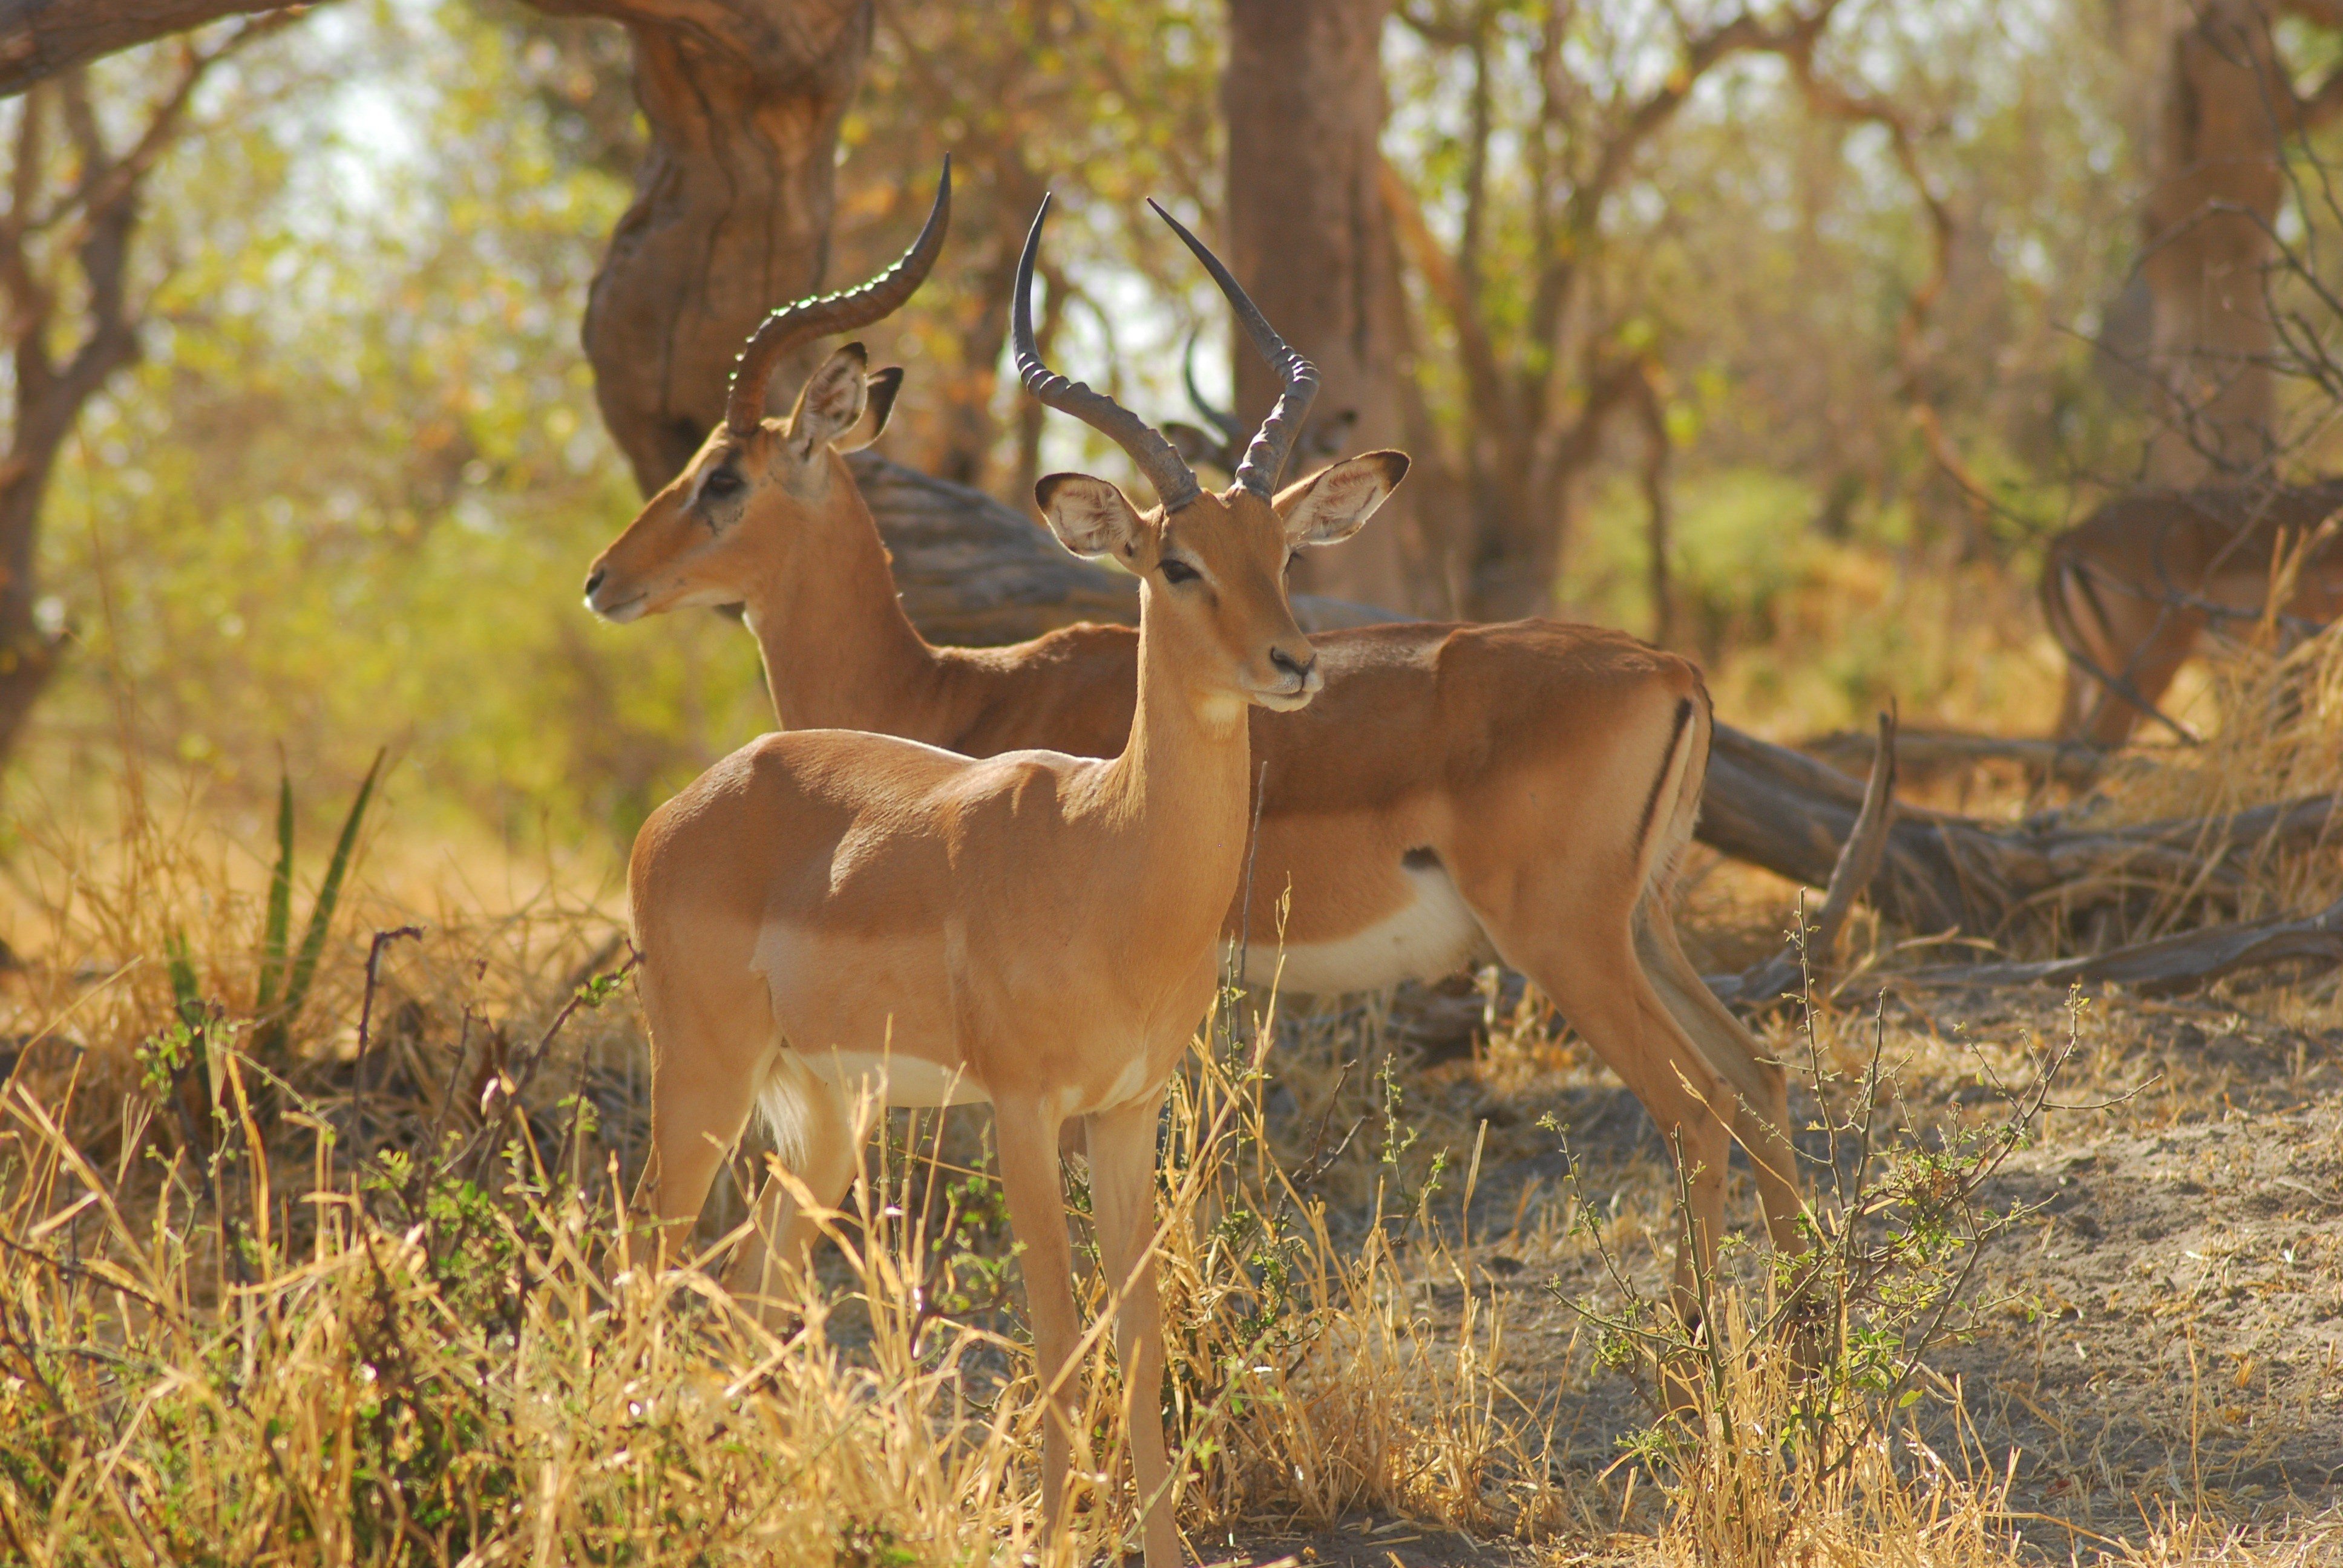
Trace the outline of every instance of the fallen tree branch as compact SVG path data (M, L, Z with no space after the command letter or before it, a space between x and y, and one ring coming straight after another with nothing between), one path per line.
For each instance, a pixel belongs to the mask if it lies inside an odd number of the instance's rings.
M2056 960L1935 966L1872 978L1893 984L1939 989L2104 982L2124 984L2151 996L2193 990L2237 971L2305 960L2330 968L2343 962L2343 900L2312 916L2199 929L2100 953Z
M2030 775L2047 777L2059 783L2081 786L2103 773L2107 755L2099 749L2046 739L2002 737L1959 730L1902 729L1896 739L1899 775L1914 780L1990 762L2016 762ZM1828 732L1799 741L1795 749L1844 769L1868 769L1876 751L1875 737L1865 731L1850 729Z
M2237 814L2098 829L2044 818L2005 827L1914 807L1900 807L1868 899L1882 914L1917 934L1959 931L1992 936L2029 912L2058 904L2069 914L2151 890L2189 888L2216 904L2234 900L2243 887L2247 854L2260 848L2314 842L2338 821L2334 799L2322 797ZM1824 886L1860 809L1863 790L1854 779L1811 758L1718 724L1698 837L1720 851L1812 886Z

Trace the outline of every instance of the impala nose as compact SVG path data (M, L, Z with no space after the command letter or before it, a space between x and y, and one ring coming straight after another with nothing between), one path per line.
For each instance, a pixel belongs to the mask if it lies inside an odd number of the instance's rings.
M1306 687L1318 661L1314 653L1306 659L1298 660L1284 649L1273 648L1269 654L1272 664L1294 678L1297 689Z
M605 579L608 568L597 565L590 572L585 580L584 594L590 598L595 592Z

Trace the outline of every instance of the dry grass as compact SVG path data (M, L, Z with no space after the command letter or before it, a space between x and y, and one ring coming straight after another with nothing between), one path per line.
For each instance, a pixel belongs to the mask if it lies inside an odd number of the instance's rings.
M417 916L376 877L358 899L289 1060L272 1070L242 1054L260 924L259 879L191 806L133 810L96 850L65 834L38 834L18 891L29 966L7 982L0 1182L0 1555L30 1563L976 1563L1036 1553L1035 1403L1010 1253L981 1153L981 1116L897 1121L876 1144L796 1337L760 1331L701 1271L631 1268L615 1191L640 1141L639 1032L623 994L552 1024L611 927L592 899L456 896L423 910L426 937L389 947L368 1012L363 935ZM1531 1002L1504 1020L1478 1060L1425 1070L1391 1048L1382 1012L1244 1020L1199 1041L1168 1120L1161 1241L1173 1354L1164 1396L1183 1457L1181 1525L1204 1561L1307 1545L1381 1563L1412 1536L1368 1533L1361 1521L1404 1519L1543 1561L1997 1563L2030 1555L1999 1454L1950 1383L1931 1383L1928 1424L1858 1423L1845 1463L1820 1485L1783 1443L1803 1388L1777 1351L1737 1336L1765 1282L1745 1271L1720 1305L1735 1372L1701 1421L1708 1440L1622 1454L1615 1442L1651 1420L1557 1295L1602 1295L1606 1267L1646 1291L1663 1275L1672 1221L1667 1168L1603 1070ZM1052 1560L1091 1561L1120 1547L1136 1510L1121 1466L1111 1355L1091 1346L1075 1530ZM2303 1561L2299 1531L2269 1535L2179 1503L2107 1540L2139 1562ZM161 953L183 933L220 1020L204 1070L159 1086L139 1050L175 1013ZM2014 1072L2023 1043L1926 1031L1896 1037L1906 1072L1945 1102L1984 1066ZM1828 1014L1816 1042L1835 1072L1865 1053L1859 1019ZM2153 1077L2111 1036L2092 1047L2093 1082ZM1553 1178L1552 1117L1592 1154L1578 1187ZM481 1091L500 1078L521 1084L519 1111L481 1121ZM363 1108L353 1055L369 1011Z

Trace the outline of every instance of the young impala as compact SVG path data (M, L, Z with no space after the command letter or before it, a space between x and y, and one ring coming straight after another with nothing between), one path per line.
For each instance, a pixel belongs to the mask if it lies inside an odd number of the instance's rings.
M1695 1260L1710 1256L1722 1225L1729 1121L1751 1155L1774 1244L1799 1247L1785 1072L1705 988L1679 949L1666 899L1700 802L1712 726L1708 696L1691 662L1603 628L1531 621L1491 626L1387 625L1318 635L1325 690L1305 713L1252 716L1255 769L1266 768L1249 911L1232 901L1225 930L1252 933L1246 977L1264 982L1278 961L1279 905L1291 890L1282 980L1290 990L1334 993L1441 976L1491 952L1532 979L1638 1098L1685 1163L1692 1238L1676 1262L1680 1302ZM802 441L779 460L743 458L774 363L796 345L883 317L913 291L940 246L948 182L920 238L894 270L859 291L776 312L744 353L728 422L594 564L586 584L588 607L618 622L690 605L744 604L782 728L855 727L980 757L1032 746L1099 758L1115 753L1130 729L1140 643L1129 628L1083 625L1000 649L930 646L900 608L879 531L841 460ZM1167 503L1194 492L1195 480L1174 457L1157 451L1140 466ZM815 377L828 386L862 373L863 349L849 344ZM1247 325L1253 323L1226 270L1174 222ZM881 414L900 373L885 369L870 379Z
M1034 354L1028 295L1047 201L1023 251L1014 311L1019 371L1032 395L1111 435L1159 480L1161 506L1143 516L1110 483L1068 473L1041 479L1035 497L1057 538L1080 555L1115 558L1141 579L1134 705L1124 742L1110 759L1022 750L976 761L910 740L829 729L767 735L717 765L647 821L631 859L630 892L654 1060L651 1158L637 1201L660 1221L662 1243L680 1241L751 1111L761 1106L783 1164L821 1205L840 1201L855 1168L857 1098L905 1106L988 1100L995 1110L1001 1179L1024 1262L1041 1381L1050 1398L1043 1461L1044 1513L1054 1530L1062 1505L1077 1325L1057 1160L1061 1122L1084 1119L1101 1255L1121 1299L1115 1331L1150 1568L1177 1564L1158 1398L1163 1356L1151 1242L1159 1109L1166 1082L1213 996L1220 927L1238 884L1251 814L1247 707L1299 710L1322 685L1312 648L1291 616L1282 577L1295 549L1346 538L1400 480L1407 460L1388 451L1352 458L1272 498L1268 481L1315 387L1315 372L1252 315L1255 339L1283 372L1285 389L1232 489L1217 495L1167 482L1179 461L1162 437L1106 397L1051 374ZM866 415L866 377L852 356L833 356L786 418L719 436L724 465L749 479L722 504L738 508L757 483L784 483L812 498L850 483L830 444ZM785 1268L801 1263L812 1221L771 1183L762 1237L743 1263L762 1284L766 1246Z

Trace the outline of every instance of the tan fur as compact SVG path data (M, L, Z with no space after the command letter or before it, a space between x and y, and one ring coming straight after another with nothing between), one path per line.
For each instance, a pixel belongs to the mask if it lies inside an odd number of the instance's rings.
M1706 989L1680 950L1667 909L1673 871L1697 813L1712 719L1696 667L1607 629L1530 621L1492 626L1391 625L1326 633L1315 639L1327 690L1304 712L1252 715L1253 767L1267 769L1249 911L1232 900L1225 929L1251 933L1256 979L1277 938L1279 901L1292 890L1287 945L1341 944L1404 915L1423 885L1403 862L1417 850L1434 857L1479 924L1477 945L1529 975L1634 1092L1692 1167L1694 1246L1680 1258L1680 1282L1721 1234L1728 1124L1754 1158L1769 1231L1777 1248L1800 1247L1785 1072ZM1139 638L1124 628L1078 626L1003 649L931 647L901 612L877 529L842 460L819 457L820 475L774 475L719 531L686 505L697 476L727 454L721 432L597 560L590 604L624 619L689 604L744 603L782 726L869 728L978 757L1039 746L1090 757L1113 754L1130 724ZM1388 968L1351 978L1362 989L1416 977Z
M628 882L653 1056L652 1152L637 1194L674 1256L751 1111L762 1104L789 1181L769 1191L742 1283L769 1302L773 1270L801 1269L817 1216L846 1191L869 1106L980 1098L995 1107L1005 1195L1023 1254L1040 1370L1054 1414L1045 1425L1044 1510L1058 1519L1069 1459L1071 1355L1079 1336L1056 1159L1063 1125L1083 1122L1101 1248L1121 1298L1116 1330L1150 1563L1176 1564L1157 1397L1162 1356L1150 1239L1158 1112L1166 1083L1214 992L1219 930L1237 888L1250 819L1248 705L1299 708L1321 688L1312 648L1293 622L1282 578L1292 548L1361 519L1388 487L1349 486L1346 503L1298 486L1276 506L1238 489L1142 518L1102 482L1061 475L1044 483L1061 537L1114 553L1141 578L1141 613L1123 742L1105 759L1029 749L973 760L912 739L817 728L766 736L717 764L649 818L638 839ZM797 472L785 420L734 444L739 462L795 495L851 496L830 452L817 474ZM1404 468L1395 454L1372 454L1342 467L1346 477Z
M2205 632L2247 628L2264 613L2278 551L2294 548L2343 507L2343 485L2329 483L2297 488L2219 488L2143 492L2117 498L2050 542L2039 589L2045 619L2068 659L2056 736L2105 748L2120 747L2157 708ZM2343 544L2329 538L2309 550L2288 602L2275 608L2297 624L2324 625L2343 612Z

